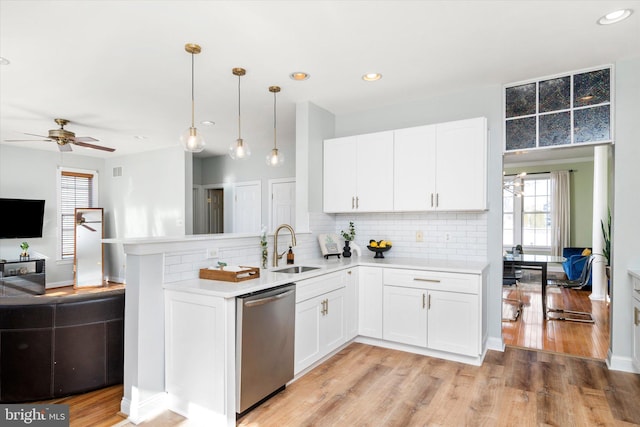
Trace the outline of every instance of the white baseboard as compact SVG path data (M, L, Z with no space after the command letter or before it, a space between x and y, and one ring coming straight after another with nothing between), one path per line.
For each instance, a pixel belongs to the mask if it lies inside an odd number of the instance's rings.
M135 424L138 424L151 418L168 409L167 400L167 394L163 392L164 393L158 393L146 399L135 404L128 398L124 397L121 402L121 412L127 415L129 421Z
M486 344L487 348L487 350L493 350L497 351L504 352L505 348L505 345L501 337L488 337Z
M625 372L636 373L640 374L640 369L636 368L631 357L623 357L612 355L610 349L606 361L607 367L611 370L621 371Z

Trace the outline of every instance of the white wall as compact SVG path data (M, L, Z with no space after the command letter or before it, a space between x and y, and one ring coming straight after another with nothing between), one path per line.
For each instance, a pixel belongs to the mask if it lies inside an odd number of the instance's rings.
M186 215L185 209L186 201L185 189L186 185L186 153L178 145L174 147L127 156L108 158L105 162L105 175L102 180L106 188L104 201L109 213L105 216L106 238L128 238L184 235ZM124 253L121 245L110 244L105 247L108 258L107 275L112 281L124 281L125 266ZM112 172L115 167L122 167L122 176L114 177Z
M615 186L614 191L614 202L612 212L612 282L611 351L609 363L615 368L629 368L631 363L633 323L632 308L632 286L627 270L632 269L640 269L640 225L638 221L638 212L640 212L640 198L636 195L640 184L640 134L637 123L640 116L640 57L630 60L617 62L615 66L615 99L616 103L615 118L614 175Z
M46 258L46 275L47 287L65 286L73 284L73 260L56 261L56 251L59 239L57 215L57 168L61 166L99 171L99 206L103 206L106 190L102 179L104 163L101 159L75 154L79 149L71 153L17 147L1 143L0 148L0 197L9 198L45 199L45 212L42 238L29 239L0 239L0 259L18 259L20 251L20 242L27 240L30 246L29 251L31 255Z

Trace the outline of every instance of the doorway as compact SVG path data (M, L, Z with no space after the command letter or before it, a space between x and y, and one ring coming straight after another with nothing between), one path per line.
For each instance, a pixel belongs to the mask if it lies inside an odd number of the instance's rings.
M596 320L594 324L557 320L545 320L543 316L540 272L523 270L517 285L503 286L503 311L502 334L505 345L543 350L599 359L605 359L609 348L610 332L610 303L605 299L592 298L591 290L578 290L551 286L547 288L547 305L551 307L570 307L575 310L590 312ZM548 150L526 160L505 155L503 159L503 169L506 175L514 176L526 172L532 180L546 171L572 170L570 201L571 211L570 242L562 247L592 248L594 239L600 238L600 224L594 224L594 163L593 147L581 147L574 150ZM523 229L541 231L547 224L547 217L551 215L542 206L538 224L509 223L508 216L513 214L511 205L505 202L503 206L503 251L508 252L512 246L509 233L520 232L518 243L523 245L523 253L552 255L550 246L536 243L531 239L523 239ZM566 274L561 263L549 264L549 277L565 278ZM519 299L522 303L522 309L519 316L513 321L513 304L507 299ZM609 148L609 176L612 176L612 150ZM608 179L608 194L613 195L612 180ZM522 200L516 205L526 211ZM527 218L521 213L515 217Z
M211 188L212 189L207 189L206 198L205 223L205 234L215 234L224 232L224 190Z

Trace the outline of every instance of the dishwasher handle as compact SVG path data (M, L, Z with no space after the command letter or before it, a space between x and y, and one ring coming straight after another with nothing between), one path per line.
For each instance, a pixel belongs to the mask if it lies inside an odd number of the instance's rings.
M280 299L284 298L288 296L294 292L294 290L287 290L287 291L271 296L254 300L245 301L243 304L246 307L251 307L261 305Z

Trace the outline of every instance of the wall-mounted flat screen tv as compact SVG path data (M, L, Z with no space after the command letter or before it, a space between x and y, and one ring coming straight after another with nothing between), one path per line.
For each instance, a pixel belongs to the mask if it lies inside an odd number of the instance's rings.
M0 211L2 218L0 221L0 239L27 238L37 238L42 237L44 212L45 200L17 199L0 198Z

